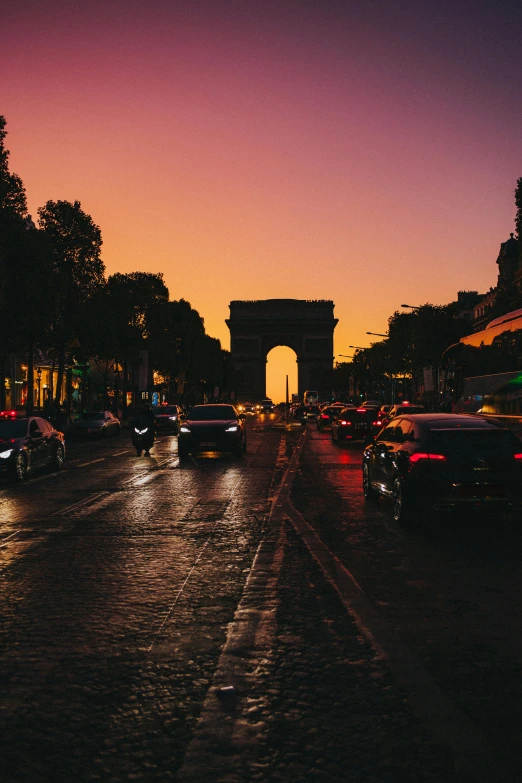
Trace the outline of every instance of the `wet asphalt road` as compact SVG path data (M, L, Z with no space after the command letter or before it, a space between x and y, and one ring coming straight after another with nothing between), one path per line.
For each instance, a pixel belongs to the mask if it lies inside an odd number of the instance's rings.
M68 446L66 471L39 475L20 487L0 486L1 625L0 778L7 781L181 781L516 780L521 778L522 678L520 532L512 526L480 520L457 525L450 521L411 533L396 529L386 504L364 504L360 486L360 446L337 449L326 432L272 429L275 416L249 421L248 453L242 458L199 459L179 467L176 437L160 436L151 459L135 457L124 431L120 438ZM236 685L231 702L221 696L219 687Z

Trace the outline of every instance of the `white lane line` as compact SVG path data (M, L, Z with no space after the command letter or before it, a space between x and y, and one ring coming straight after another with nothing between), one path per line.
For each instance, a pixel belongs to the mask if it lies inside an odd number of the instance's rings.
M1 540L0 547L1 548L2 548L7 545L6 542L8 542L8 541L22 532L21 528L5 538Z
M121 451L113 454L110 456L119 456L128 453L130 453L130 450L128 449L123 451Z
M81 467L97 463L105 460L105 457L103 457L97 459L82 463L78 463L80 464L77 466Z
M56 512L51 516L62 516L68 513L84 506L88 504L93 502L98 499L109 494L106 490L95 494L91 495Z

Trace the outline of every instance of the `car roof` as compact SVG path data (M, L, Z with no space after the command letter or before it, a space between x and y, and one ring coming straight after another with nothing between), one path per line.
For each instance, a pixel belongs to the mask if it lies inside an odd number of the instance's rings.
M468 422L472 421L481 427L486 426L497 429L498 427L494 422L481 416L476 416L469 414L430 413L420 413L412 414L402 413L400 418L411 419L419 423L429 425L430 421L439 423L446 422L450 425L459 421L464 421Z

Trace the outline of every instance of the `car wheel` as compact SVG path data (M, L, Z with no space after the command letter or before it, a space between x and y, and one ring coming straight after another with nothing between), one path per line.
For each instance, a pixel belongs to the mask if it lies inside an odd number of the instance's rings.
M56 470L62 470L64 466L65 456L64 450L62 446L57 446L57 447L52 466Z
M410 528L414 526L417 515L416 510L412 503L405 494L403 481L399 478L396 478L393 485L392 495L393 511L393 520L403 527Z
M24 455L21 453L19 453L16 458L14 469L14 477L17 482L22 482L26 480L27 474L27 464Z
M370 501L374 501L378 500L379 496L375 489L372 487L370 473L369 468L367 463L363 463L363 493L366 500Z

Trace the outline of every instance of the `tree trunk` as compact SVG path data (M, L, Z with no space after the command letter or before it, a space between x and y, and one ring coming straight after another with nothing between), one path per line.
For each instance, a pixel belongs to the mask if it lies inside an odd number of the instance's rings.
M26 416L32 416L34 411L34 346L31 344L28 351L28 389L26 407Z
M6 376L6 370L7 354L2 353L0 356L0 410L5 410L6 406L6 390L5 386Z
M63 380L65 365L65 349L62 345L59 350L58 365L57 379L56 383L55 398L54 403L57 410L59 409L61 401L61 395Z

